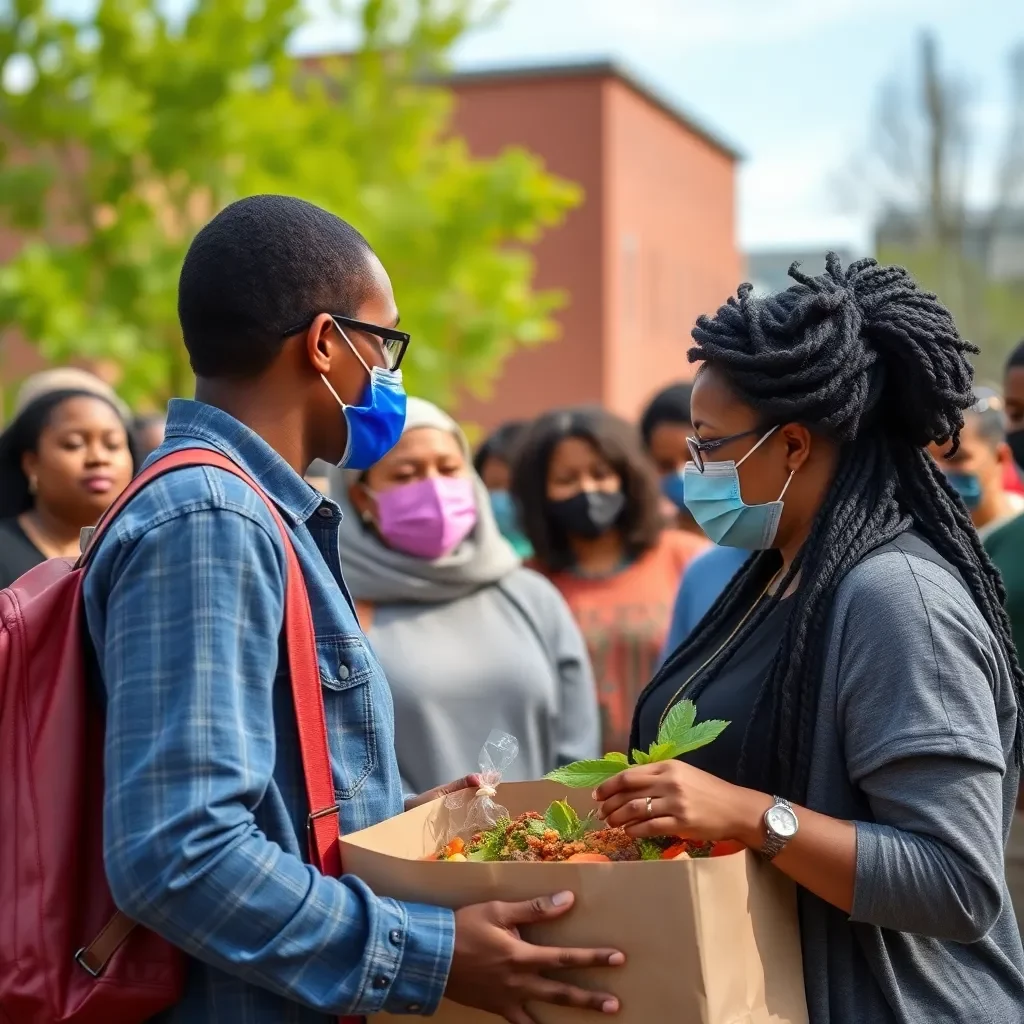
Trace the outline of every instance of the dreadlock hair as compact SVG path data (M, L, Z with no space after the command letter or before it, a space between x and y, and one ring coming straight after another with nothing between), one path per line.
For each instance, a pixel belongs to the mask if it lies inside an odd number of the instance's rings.
M767 426L797 421L840 445L836 472L806 541L772 598L765 599L726 646L713 669L697 676L682 695L695 700L718 670L774 608L799 573L800 581L778 651L755 704L755 714L767 704L771 723L769 764L748 764L749 735L744 739L738 770L740 780L800 801L806 798L812 740L829 615L838 584L865 555L913 528L959 573L1003 649L1013 674L1018 710L1015 756L1021 763L1024 677L1014 652L1002 581L979 541L966 508L925 449L931 441L957 447L964 411L975 403L969 354L978 350L959 336L952 316L935 295L921 291L903 267L880 267L874 259L859 260L844 270L836 254L830 253L823 276L803 275L795 262L788 273L798 283L772 297L755 298L748 283L713 316L698 318L688 359L716 369ZM708 638L718 622L743 613L764 560L778 557L768 553L750 559L686 642L669 659L663 672Z

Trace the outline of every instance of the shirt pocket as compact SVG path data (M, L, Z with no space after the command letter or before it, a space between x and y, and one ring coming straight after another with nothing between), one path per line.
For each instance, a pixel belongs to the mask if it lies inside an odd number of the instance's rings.
M352 637L317 638L318 663L324 699L325 717L332 756L335 797L340 800L350 800L377 765L377 733L370 686L374 663L362 638Z

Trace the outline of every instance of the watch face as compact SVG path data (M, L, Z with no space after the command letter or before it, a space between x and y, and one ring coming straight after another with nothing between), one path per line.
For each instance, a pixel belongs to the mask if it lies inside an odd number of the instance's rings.
M790 809L781 805L775 805L767 812L765 820L768 827L773 833L782 838L789 839L797 833L798 823L795 813Z

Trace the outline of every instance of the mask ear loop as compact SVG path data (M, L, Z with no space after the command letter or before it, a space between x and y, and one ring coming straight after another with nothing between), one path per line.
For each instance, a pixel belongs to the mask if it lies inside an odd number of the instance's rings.
M795 475L796 470L792 470L781 492L777 501L782 501Z
M772 436L780 427L774 426L765 434L760 438L757 442L735 465L738 468Z
M370 368L360 354L343 328L332 317L332 322L342 336L357 359L366 371L369 378L372 378L372 373ZM323 373L320 373L321 378L342 409L348 408L347 404L342 400L333 386Z
M750 450L746 455L735 464L737 470L747 458L748 458L780 428L776 426L770 429ZM785 484L781 493L776 501L782 501L795 475L796 470L792 470Z

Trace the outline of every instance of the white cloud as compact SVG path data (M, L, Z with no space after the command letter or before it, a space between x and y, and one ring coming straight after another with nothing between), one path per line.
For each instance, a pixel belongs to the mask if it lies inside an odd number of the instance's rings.
M807 244L820 245L835 244L866 252L870 246L870 231L863 213L843 210L833 178L845 155L845 138L840 134L821 134L791 142L785 146L755 154L739 171L739 221L740 243L744 249Z
M767 3L762 0L637 0L629 4L620 0L512 0L505 14L494 25L468 38L459 48L460 55L469 60L508 58L517 53L530 55L632 51L646 59L680 57L691 49L727 42L739 46L760 46L806 37L833 23L921 13L935 19L944 9L964 5L963 0L775 0Z
M1016 0L631 0L512 0L497 23L469 35L456 49L456 63L462 67L563 61L612 56L652 82L669 98L698 113L748 154L739 181L739 230L743 245L844 244L862 251L870 244L869 211L843 208L833 179L854 153L864 152L873 96L883 76L910 60L918 27L932 24L943 36L943 54L951 69L965 68L986 85L977 96L978 181L985 179L1006 107L1002 71L993 61L995 45L986 50L966 28L1008 41L1024 33L1024 4ZM323 15L301 37L306 48L351 45L355 38L350 25ZM309 0L325 11L328 0Z

